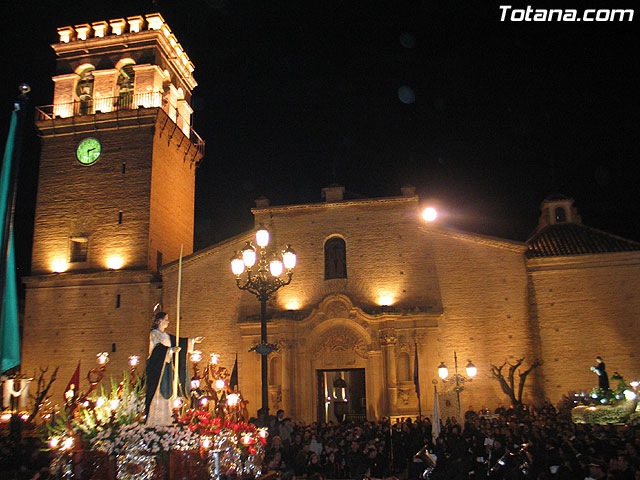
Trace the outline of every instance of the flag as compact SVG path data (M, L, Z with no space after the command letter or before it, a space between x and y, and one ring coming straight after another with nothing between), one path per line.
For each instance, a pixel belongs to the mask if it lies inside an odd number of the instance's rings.
M438 397L437 390L436 386L434 384L434 402L432 422L432 435L434 443L440 434L440 413Z
M75 392L74 396L78 397L77 396L79 391L80 371L80 359L77 366L77 367L68 384L63 393L63 402L66 402L66 392L73 388Z
M413 377L415 389L418 398L420 401L420 393L419 372L419 368L418 351L417 344L415 345L414 366L414 379Z
M16 139L18 128L18 107L12 113L9 132L5 148L0 178L0 221L4 222L2 237L2 250L3 256L0 260L1 267L0 274L1 315L0 320L0 374L20 364L20 355L18 321L17 295L15 265L15 258L12 223L12 216L15 168L13 164L16 147Z
M238 365L237 352L236 355L235 361L230 378L229 385L230 389L234 392L237 388L238 384Z

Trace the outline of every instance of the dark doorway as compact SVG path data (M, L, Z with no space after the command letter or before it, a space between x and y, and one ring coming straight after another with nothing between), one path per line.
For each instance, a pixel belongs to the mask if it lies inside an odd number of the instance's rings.
M347 420L366 420L366 403L365 368L357 369L339 369L317 370L317 390L318 408L317 415L318 421L327 421L341 422Z

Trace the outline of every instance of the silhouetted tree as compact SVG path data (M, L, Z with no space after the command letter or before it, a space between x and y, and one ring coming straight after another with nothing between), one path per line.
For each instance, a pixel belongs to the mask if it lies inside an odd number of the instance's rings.
M528 375L536 368L542 364L541 360L535 359L527 369L518 373L519 379L519 383L516 388L516 383L515 376L518 369L520 369L525 358L518 359L512 364L505 361L501 366L491 365L491 371L492 377L498 381L504 393L510 397L512 405L517 406L522 405L522 396L525 383ZM503 370L505 366L509 367L505 377Z

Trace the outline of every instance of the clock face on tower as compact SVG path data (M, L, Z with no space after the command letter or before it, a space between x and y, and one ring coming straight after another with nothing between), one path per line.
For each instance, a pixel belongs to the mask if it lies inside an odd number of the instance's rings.
M101 146L100 142L96 138L89 137L82 140L78 145L76 153L77 159L81 164L86 165L90 165L96 162L99 158L101 154Z

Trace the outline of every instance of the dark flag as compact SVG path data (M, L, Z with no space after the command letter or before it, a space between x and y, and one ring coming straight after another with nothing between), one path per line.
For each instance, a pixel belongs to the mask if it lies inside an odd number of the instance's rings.
M229 385L229 386L232 391L236 391L238 386L238 365L237 352L236 355L234 364L230 378Z

